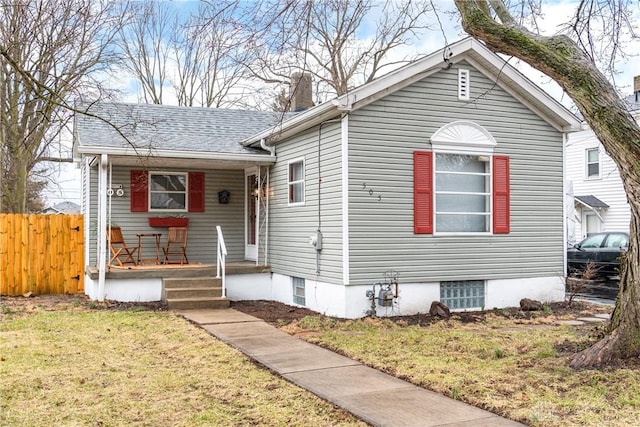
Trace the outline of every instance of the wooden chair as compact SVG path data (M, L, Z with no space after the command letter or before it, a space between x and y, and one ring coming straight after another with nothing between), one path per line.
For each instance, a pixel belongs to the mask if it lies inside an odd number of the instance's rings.
M108 235L107 238L109 243L112 256L109 263L110 265L114 265L114 260L119 266L123 266L126 264L130 264L137 265L134 255L139 248L137 247L131 247L126 244L120 227L108 227L107 230Z
M188 264L188 261L186 253L187 247L187 227L168 227L168 238L166 246L163 249L164 257L163 264Z

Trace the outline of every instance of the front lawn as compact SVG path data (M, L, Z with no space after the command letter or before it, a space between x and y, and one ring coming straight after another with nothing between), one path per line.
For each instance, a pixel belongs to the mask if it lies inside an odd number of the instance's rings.
M422 325L413 315L412 322L375 318L345 321L318 316L312 316L290 322L284 329L309 341L331 349L410 382L533 426L623 426L638 425L640 414L640 370L636 361L603 370L575 371L567 367L569 356L593 342L602 331L602 326L561 326L554 324L557 316L548 308L543 312L526 315L516 310L500 310L462 315L453 315L451 319L435 321L426 314Z
M31 307L26 311L8 307L0 301L0 426L230 426L249 425L272 426L300 426L365 425L343 411L255 365L245 356L171 313L134 310L115 311L84 308L72 303L65 309L48 310Z

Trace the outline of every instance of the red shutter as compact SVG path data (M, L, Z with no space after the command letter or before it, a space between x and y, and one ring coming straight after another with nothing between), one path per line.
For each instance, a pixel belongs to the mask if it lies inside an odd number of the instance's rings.
M493 232L496 234L506 234L510 232L510 190L509 167L509 156L493 156Z
M433 165L431 152L426 152L416 151L414 154L414 234L433 234Z
M189 196L188 205L188 212L204 212L205 208L204 199L205 201L204 192L204 185L205 177L203 172L189 172L188 183L189 187L188 190Z
M140 170L130 170L130 190L131 194L130 207L131 212L148 212L148 172Z

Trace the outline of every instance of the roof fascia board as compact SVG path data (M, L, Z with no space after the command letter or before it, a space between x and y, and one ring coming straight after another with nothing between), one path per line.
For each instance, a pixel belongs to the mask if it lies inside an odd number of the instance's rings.
M442 49L428 56L389 73L378 79L359 87L353 91L326 102L276 126L255 135L243 141L242 145L246 146L253 144L264 138L269 138L273 143L293 134L318 124L336 115L336 112L348 112L355 108L360 108L398 89L409 85L439 70L440 69L432 69L442 62L441 55ZM455 44L455 46L468 44L472 39L468 38Z
M297 115L291 119L283 121L276 125L241 141L241 145L248 146L258 143L262 139L269 139L269 142L276 142L300 131L311 127L321 123L326 120L331 118L338 114L337 107L334 100L326 102Z
M248 154L211 153L193 151L165 150L146 149L137 151L132 148L123 149L115 147L92 146L80 147L79 152L84 155L98 155L102 154L122 156L141 157L171 158L188 159L221 160L258 162L266 164L275 163L277 157L269 155Z
M362 86L350 94L343 95L343 97L352 96L352 105L357 104L358 109L397 90L410 85L441 70L447 68L447 65L443 58L443 53L446 49L440 49L423 58L391 72L383 76L379 79ZM450 50L454 51L454 49L459 51L455 56L463 56L474 47L472 38L468 37L449 46Z
M438 50L423 58L389 73L346 94L311 109L286 122L248 138L241 143L246 146L254 144L264 137L276 142L293 134L320 123L334 115L335 111L346 112L363 107L395 91L437 72L446 67L446 62L455 63L466 60L488 76L493 76L501 87L543 118L558 130L564 132L579 129L580 123L576 117L544 91L524 76L500 57L473 38L467 37L443 49ZM521 93L529 93L546 108L539 108ZM502 75L514 83L515 88L510 86L497 77ZM453 54L444 62L444 51L449 51Z
M497 58L495 56L483 56L483 62L472 56L465 58L469 63L486 75L495 77L494 82L500 87L519 101L542 117L556 129L563 132L579 130L581 126L579 119L542 89L536 85L511 66L504 66L501 59ZM545 107L544 109L537 106L524 96L523 93L529 93ZM509 82L513 82L516 87L512 86ZM521 91L516 89L521 87Z

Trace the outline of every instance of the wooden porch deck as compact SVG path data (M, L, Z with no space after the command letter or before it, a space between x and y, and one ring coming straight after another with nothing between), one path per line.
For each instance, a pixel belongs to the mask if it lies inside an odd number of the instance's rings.
M144 265L120 267L116 266L107 266L107 270L105 274L105 279L134 279L157 278L183 278L208 277L215 276L217 267L215 264L203 264L191 263L193 264L178 265L174 264L164 265ZM242 262L232 262L226 264L226 275L244 274L267 273L271 272L270 267L250 261L244 261ZM85 270L92 280L98 279L99 272L97 267L90 266Z

